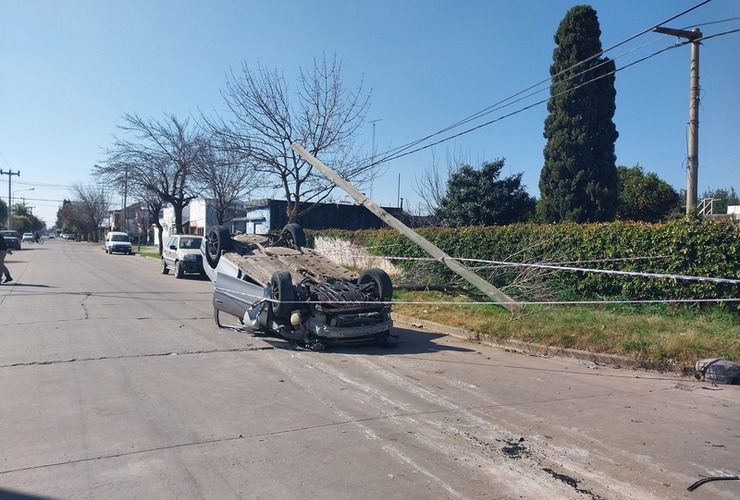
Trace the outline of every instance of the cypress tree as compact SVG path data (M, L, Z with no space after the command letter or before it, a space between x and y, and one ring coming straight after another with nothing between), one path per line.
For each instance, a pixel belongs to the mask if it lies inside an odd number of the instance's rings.
M615 220L618 201L618 178L614 143L619 135L612 120L615 112L615 61L596 55L601 54L600 29L596 11L588 5L580 5L570 9L560 24L554 38L556 44L550 69L551 79L550 97L544 133L547 142L544 151L544 163L539 182L541 200L539 205L540 215L547 222L571 221L576 222L597 222Z

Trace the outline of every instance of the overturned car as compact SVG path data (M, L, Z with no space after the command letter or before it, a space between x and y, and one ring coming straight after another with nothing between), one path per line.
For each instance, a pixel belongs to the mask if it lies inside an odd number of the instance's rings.
M215 322L220 327L225 327L221 320L221 312L233 316L239 323L236 327L281 337L301 346L319 351L329 345L372 343L391 345L398 343L398 335L393 330L390 314L392 293L392 283L386 272L375 267L357 275L307 247L304 231L299 224L287 224L280 235L232 234L225 228L217 225L208 233L201 246L204 259L204 270L214 284L213 304Z

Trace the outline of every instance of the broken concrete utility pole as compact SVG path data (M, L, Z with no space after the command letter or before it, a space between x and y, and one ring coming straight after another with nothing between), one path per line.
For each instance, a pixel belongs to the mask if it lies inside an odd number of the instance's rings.
M344 190L356 200L359 204L363 205L387 224L420 246L423 250L501 305L511 312L521 312L522 306L440 249L384 210L373 201L360 192L336 173L296 143L292 143L291 148L322 173L336 185Z

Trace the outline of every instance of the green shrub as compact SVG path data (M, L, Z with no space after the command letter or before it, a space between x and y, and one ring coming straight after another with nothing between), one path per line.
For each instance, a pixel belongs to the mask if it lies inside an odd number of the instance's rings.
M563 265L572 267L670 275L740 279L740 225L733 221L676 220L657 224L622 222L591 224L523 224L495 227L422 228L418 232L453 257L525 263L575 262ZM549 279L554 280L561 296L576 300L620 299L629 300L667 300L740 298L740 285L663 277L654 277L575 271L557 271ZM374 230L370 231L341 231L321 232L322 236L345 239L365 246L372 255L399 257L429 257L422 249L394 230ZM414 261L398 261L399 267L408 269L419 264Z

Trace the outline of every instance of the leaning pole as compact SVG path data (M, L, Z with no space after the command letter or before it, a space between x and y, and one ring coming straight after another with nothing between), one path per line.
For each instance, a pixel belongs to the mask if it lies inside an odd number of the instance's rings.
M364 206L377 216L384 222L420 246L423 250L484 293L505 308L511 312L518 312L522 309L521 305L447 254L435 245L417 233L387 212L374 202L359 191L297 143L292 143L291 148L336 185L344 190L360 204Z

